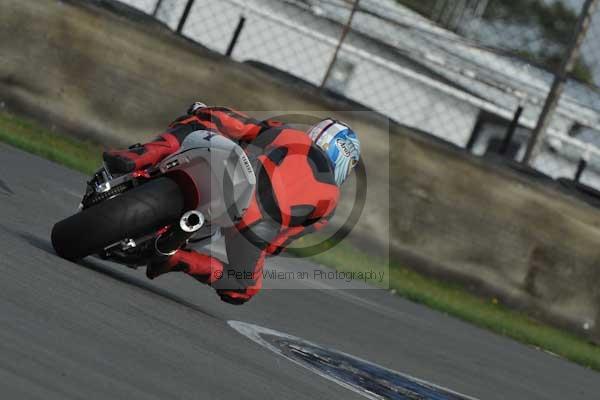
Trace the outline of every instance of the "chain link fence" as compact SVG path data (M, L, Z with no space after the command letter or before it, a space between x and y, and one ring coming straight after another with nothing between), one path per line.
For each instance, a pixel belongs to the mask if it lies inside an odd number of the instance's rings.
M479 155L495 154L517 162L525 162L549 177L570 179L600 190L600 49L597 38L600 34L600 17L595 9L596 0L229 0L121 0L126 3L154 16L179 33L211 49L241 62L251 61L337 93L377 111L400 123L429 133ZM547 107L551 100L556 100L555 107ZM528 148L536 150L529 159ZM576 43L577 32L582 40ZM571 65L564 61L573 58Z

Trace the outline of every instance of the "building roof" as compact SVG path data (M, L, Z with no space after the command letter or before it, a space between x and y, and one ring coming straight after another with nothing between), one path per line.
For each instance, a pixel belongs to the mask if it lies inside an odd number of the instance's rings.
M533 128L552 82L553 74L507 53L483 47L478 43L442 28L426 18L393 0L361 0L359 10L354 16L353 31L393 46L399 53L459 86L501 110L504 117L510 116L520 103L525 109L520 122L524 127ZM600 130L600 93L588 86L569 79L559 104L553 126L557 128L554 133L564 135L573 122ZM343 0L284 0L289 4L293 4L316 16L333 20L340 24L345 24L349 16L351 3Z

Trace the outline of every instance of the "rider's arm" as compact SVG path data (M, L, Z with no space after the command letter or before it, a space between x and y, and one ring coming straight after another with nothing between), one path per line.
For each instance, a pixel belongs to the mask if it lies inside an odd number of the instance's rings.
M255 139L258 135L267 130L282 125L279 121L267 120L261 121L250 117L244 114L234 110L222 107L206 107L194 111L193 115L197 117L201 123L205 125L212 130L217 131L233 140L240 141L250 141Z
M308 224L302 226L290 227L282 231L272 242L267 249L267 253L270 255L276 255L283 251L294 241L304 236L322 229L326 226L333 215L333 212L325 217L320 218Z

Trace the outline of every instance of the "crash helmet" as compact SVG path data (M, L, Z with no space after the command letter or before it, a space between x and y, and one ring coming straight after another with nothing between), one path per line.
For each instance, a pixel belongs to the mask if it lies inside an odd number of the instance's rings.
M319 122L308 130L308 134L317 147L322 149L331 163L333 169L335 182L337 186L341 186L358 163L360 156L360 142L355 132L346 124L342 122L331 118L327 118Z

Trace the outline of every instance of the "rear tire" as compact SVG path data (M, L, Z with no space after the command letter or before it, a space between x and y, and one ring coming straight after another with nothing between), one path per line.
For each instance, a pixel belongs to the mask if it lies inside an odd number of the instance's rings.
M171 179L162 177L149 182L80 212L55 224L52 233L51 238L54 249L59 256L71 260L76 260L101 251L106 247L126 238L134 238L147 234L164 226L176 222L184 211L184 198L179 186Z

